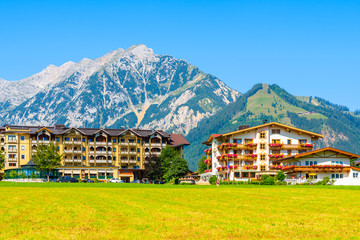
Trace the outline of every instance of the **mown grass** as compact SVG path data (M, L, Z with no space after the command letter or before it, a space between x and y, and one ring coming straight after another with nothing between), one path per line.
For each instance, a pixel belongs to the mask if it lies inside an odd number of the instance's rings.
M359 211L360 187L314 186L253 186L249 185L233 186L182 186L126 184L94 184L74 183L70 184L52 183L0 183L0 227L0 239L172 239L281 239L358 239L360 235L360 216Z

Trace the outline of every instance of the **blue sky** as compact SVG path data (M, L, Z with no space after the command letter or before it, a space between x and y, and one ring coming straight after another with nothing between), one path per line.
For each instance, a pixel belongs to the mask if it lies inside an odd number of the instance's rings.
M254 1L210 1L90 1L10 1L0 0L0 78L8 80L18 80L36 73L51 64L58 66L68 61L80 61L83 57L92 58L99 57L114 49L125 48L142 43L153 49L156 53L172 55L185 60L218 77L231 87L244 93L257 83L276 83L294 95L318 96L354 109L360 109L358 92L360 88L360 1L316 1Z

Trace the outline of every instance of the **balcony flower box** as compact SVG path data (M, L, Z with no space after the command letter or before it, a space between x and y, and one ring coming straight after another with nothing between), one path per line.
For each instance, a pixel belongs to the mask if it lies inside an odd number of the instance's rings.
M281 147L284 145L281 143L270 143L269 146L272 147Z
M256 158L257 156L257 154L246 154L247 157L252 158Z
M269 157L272 158L276 158L277 159L282 158L285 156L282 154L270 154Z
M211 164L212 160L212 158L210 158L203 161L205 162L203 163L207 164Z
M217 167L217 169L218 171L222 171L227 170L227 167L225 166L219 166L221 167Z
M246 166L247 171L248 170L252 170L253 168L255 170L259 167L256 165L250 165Z
M227 154L227 157L230 158L236 158L237 156L237 154Z
M256 147L257 145L257 143L246 143L245 145L249 147Z
M206 173L211 172L212 172L212 169L206 169L204 172Z
M283 168L283 166L279 165L274 165L270 166L270 169L277 170L282 170Z
M312 144L303 144L305 143L299 145L303 148L313 148L314 145Z

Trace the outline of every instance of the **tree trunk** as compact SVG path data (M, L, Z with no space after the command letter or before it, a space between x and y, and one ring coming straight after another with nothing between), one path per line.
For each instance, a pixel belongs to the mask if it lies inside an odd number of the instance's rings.
M49 182L49 173L47 176L47 182Z

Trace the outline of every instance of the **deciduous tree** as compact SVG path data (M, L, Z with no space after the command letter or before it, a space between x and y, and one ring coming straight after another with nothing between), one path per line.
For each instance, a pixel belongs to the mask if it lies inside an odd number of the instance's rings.
M52 144L46 145L42 144L38 145L37 150L34 154L32 160L36 166L36 169L46 172L47 177L47 181L49 181L49 176L50 172L61 165L61 160L62 156L59 153L56 146L55 145L51 143Z

